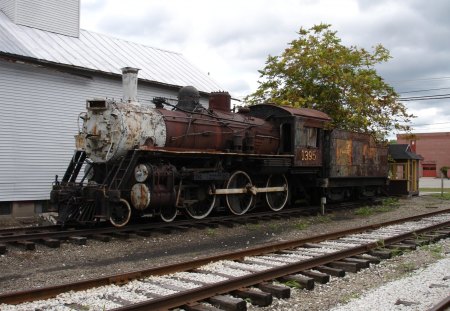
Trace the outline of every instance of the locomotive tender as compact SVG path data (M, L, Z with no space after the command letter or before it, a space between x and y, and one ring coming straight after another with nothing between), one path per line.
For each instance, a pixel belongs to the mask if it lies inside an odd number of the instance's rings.
M230 95L225 92L211 93L208 110L199 104L199 92L191 86L181 88L176 105L172 105L164 98L153 98L154 106L140 104L136 99L138 69L127 67L123 69L124 99L120 101L105 99L86 100L87 111L79 116L83 121L82 131L76 136L77 148L62 180L55 180L51 194L51 202L57 207L61 224L69 222L89 223L104 219L119 227L126 225L133 216L158 216L166 222L172 221L181 212L195 219L207 217L213 210L227 208L233 214L242 215L255 206L264 205L271 210L279 211L289 204L323 204L327 201L339 201L381 192L387 181L387 147L375 143L370 135L329 129L330 116L312 109L285 107L263 104L240 108L237 113L231 112Z

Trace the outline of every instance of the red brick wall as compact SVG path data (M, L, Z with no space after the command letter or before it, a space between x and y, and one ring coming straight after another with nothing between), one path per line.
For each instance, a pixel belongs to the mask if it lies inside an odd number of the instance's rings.
M437 177L440 177L440 168L444 166L450 166L450 132L444 132L440 133L419 133L408 135L410 134L397 134L397 143L402 144L410 144L413 152L415 146L415 152L424 158L420 163L435 163L436 165ZM422 168L420 168L420 176L423 176Z

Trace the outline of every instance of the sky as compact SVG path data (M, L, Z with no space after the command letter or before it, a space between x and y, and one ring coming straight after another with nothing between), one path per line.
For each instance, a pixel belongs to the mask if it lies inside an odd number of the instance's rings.
M257 89L259 76L258 70L263 69L268 55L280 55L290 42L298 37L297 31L302 27L306 29L321 23L331 24L344 45L372 50L373 45L381 44L391 52L392 60L376 67L378 74L398 92L409 112L417 116L412 122L413 132L450 132L450 80L450 1L444 0L287 0L144 0L81 0L80 21L81 28L154 47L181 53L193 64L212 78L235 98L243 98ZM390 138L396 137L393 131Z

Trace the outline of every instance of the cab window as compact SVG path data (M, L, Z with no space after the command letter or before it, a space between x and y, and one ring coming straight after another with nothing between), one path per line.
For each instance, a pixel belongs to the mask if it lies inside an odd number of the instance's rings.
M297 128L297 138L299 138L300 139L299 146L303 146L315 148L318 147L318 130L317 128L305 127L300 127L302 128Z

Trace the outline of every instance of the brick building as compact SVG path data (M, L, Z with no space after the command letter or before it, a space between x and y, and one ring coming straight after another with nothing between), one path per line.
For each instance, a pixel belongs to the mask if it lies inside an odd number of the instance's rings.
M450 167L450 132L441 132L437 133L425 133L403 134L397 134L397 144L409 144L412 151L423 157L423 160L420 161L419 174L420 177L440 177L440 169L445 166ZM448 175L450 175L449 171Z

